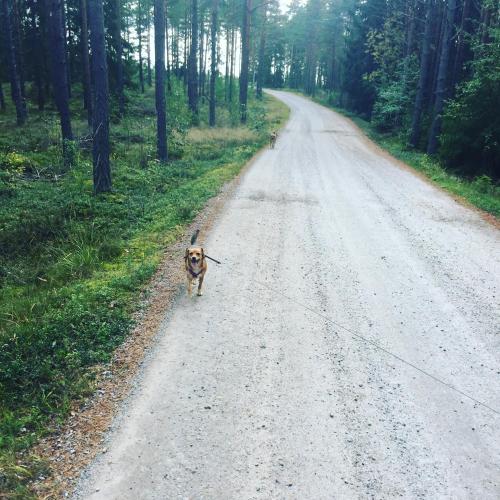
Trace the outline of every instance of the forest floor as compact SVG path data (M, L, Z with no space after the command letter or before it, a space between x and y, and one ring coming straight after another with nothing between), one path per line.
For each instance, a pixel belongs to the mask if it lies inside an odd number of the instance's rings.
M199 127L191 127L182 86L174 83L168 102L170 137L170 162L165 166L155 161L155 116L153 90L147 89L145 96L135 92L128 95L127 116L119 121L114 115L111 126L113 192L96 197L92 193L92 173L87 126L77 90L72 103L74 133L76 137L74 165L68 171L62 167L58 120L53 108L41 113L31 108L28 124L21 129L16 127L12 107L0 117L0 349L0 497L24 498L29 495L29 486L34 480L43 481L51 475L49 462L39 459L44 450L33 453L33 445L59 427L81 406L106 376L106 370L115 350L124 340L140 317L147 301L145 285L166 258L164 251L181 238L192 220L220 190L268 140L269 131L276 128L286 119L288 112L285 104L266 96L263 102L250 100L248 126L239 126L237 105L218 108L218 127L210 130L206 125L207 104L202 105ZM125 369L131 371L132 365L124 362Z
M355 114L331 104L325 92L318 91L317 95L311 99L320 104L331 108L349 118L371 139L396 158L415 169L435 184L454 196L463 203L468 204L492 215L498 222L500 218L500 186L494 184L492 180L486 176L479 176L473 179L466 178L445 168L437 157L431 157L423 152L414 149L407 146L405 138L389 133L383 133L377 130L371 123ZM310 97L296 91L292 91L306 97Z
M291 116L274 149L265 150L247 171L203 241L208 253L222 261L220 266L209 264L204 297L179 296L167 313L129 396L118 412L99 456L82 475L75 497L96 499L229 498L255 499L310 498L499 498L500 436L499 348L500 232L476 211L464 206L376 146L349 119L295 94L275 92L291 109Z

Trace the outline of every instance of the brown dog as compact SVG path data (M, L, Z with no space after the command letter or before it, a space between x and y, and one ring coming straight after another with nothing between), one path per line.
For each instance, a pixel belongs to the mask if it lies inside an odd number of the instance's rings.
M277 131L273 131L270 135L270 148L273 149L274 149L277 139L278 135Z
M197 295L200 296L203 294L202 287L205 274L207 270L207 265L203 247L192 246L186 249L185 257L184 257L187 274L188 286L187 284L188 295L191 296L193 283L198 279L198 288Z

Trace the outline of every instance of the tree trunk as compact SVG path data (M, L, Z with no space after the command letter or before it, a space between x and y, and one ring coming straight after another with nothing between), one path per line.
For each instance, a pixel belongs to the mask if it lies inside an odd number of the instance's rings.
M209 124L212 128L216 123L216 94L215 90L216 86L217 70L217 41L218 19L218 0L213 0L211 20L211 66L210 70L209 109Z
M199 44L199 74L198 93L201 98L204 94L204 54L205 50L204 41L204 13L202 12L200 23Z
M417 147L420 139L421 123L421 118L428 80L432 32L434 5L434 0L427 0L425 26L422 45L422 49L420 61L420 71L413 113L410 143L413 147Z
M63 144L63 155L65 166L69 166L71 162L71 150L67 141L72 141L73 137L70 114L69 103L69 87L67 79L68 74L67 67L66 40L62 19L64 6L62 0L50 0L50 10L49 21L50 25L51 53L52 81L54 97L60 118L61 129Z
M228 99L231 104L233 100L234 73L235 59L234 55L235 49L235 28L233 27L231 31L231 48L230 67L229 88L229 92Z
M154 9L155 39L155 91L157 119L157 149L158 159L162 162L166 162L168 157L167 152L166 123L165 81L165 0L155 0Z
M258 99L262 99L263 87L264 83L265 61L266 30L267 14L267 6L265 3L263 6L264 11L263 14L262 24L259 43L258 64L258 68L256 86L256 96Z
M21 26L18 7L17 0L12 0L11 22L14 45L16 52L16 58L17 62L20 81L21 91L23 98L26 98L25 85L25 67L24 63L22 42L21 31Z
M247 119L248 89L249 67L250 43L250 22L252 7L252 0L243 0L243 14L241 36L241 43L242 49L241 54L241 66L239 84L239 93L240 119L241 123L246 123Z
M69 64L68 49L68 36L67 31L66 16L65 5L64 0L61 0L61 19L62 31L64 39L64 51L66 74L67 72L66 80L68 88L68 97L71 98L71 76Z
M114 17L112 24L113 31L112 38L115 51L116 63L116 92L118 99L119 116L122 117L125 113L124 81L123 58L123 45L121 33L121 0L114 0L112 5Z
M169 92L171 92L171 67L170 48L169 35L168 20L167 9L167 5L165 2L165 28L166 60L166 68L167 90Z
M445 27L443 35L439 65L436 90L436 95L434 107L434 115L429 136L427 151L428 154L436 154L438 146L438 137L441 130L442 118L442 114L447 87L446 85L448 65L450 52L450 45L456 4L456 0L448 0L445 23Z
M90 39L92 54L92 71L94 86L93 121L93 176L94 194L110 191L112 187L110 162L109 125L109 94L105 38L103 7L103 0L89 0L88 7L88 15L90 27Z
M1 111L5 111L6 107L4 94L1 80L0 82L0 109Z
M191 0L191 45L188 63L188 98L189 108L195 117L198 113L197 68L197 56L198 34L198 0Z
M226 103L228 100L228 94L229 72L229 65L230 49L230 45L229 26L227 26L226 29L226 39L225 60L225 64L224 87L224 99Z
M26 103L21 91L21 87L18 69L18 65L17 56L12 33L12 0L2 0L2 7L4 24L3 29L5 36L5 49L7 53L11 91L11 96L16 109L17 124L22 126L25 122L27 117L27 112Z
M88 29L87 0L80 0L81 26L81 49L83 65L83 78L84 100L84 106L87 111L87 120L90 128L92 125L92 105L91 86L90 67L89 52Z
M470 21L471 0L464 0L464 2L461 20L460 28L457 39L457 46L454 63L452 74L451 88L454 89L457 83L461 81L463 74L464 57L466 50L467 41L465 39L468 34Z
M138 1L137 22L138 49L139 61L139 79L140 83L141 93L145 93L144 80L143 66L142 43L142 37L143 39L142 30L142 21L141 0Z
M147 12L146 21L147 27L146 34L147 38L146 42L147 58L147 78L148 86L152 88L152 81L151 58L151 51L150 42L151 28L150 9L148 5Z
M45 104L45 97L43 85L43 68L42 64L44 56L41 32L37 25L37 15L39 16L36 2L33 0L30 2L31 18L31 27L32 51L35 56L34 65L34 81L37 92L37 103L39 111L43 111Z

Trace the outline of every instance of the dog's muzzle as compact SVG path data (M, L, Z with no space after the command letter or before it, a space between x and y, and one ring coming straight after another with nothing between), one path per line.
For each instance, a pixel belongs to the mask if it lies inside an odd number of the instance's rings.
M192 257L191 260L192 263L197 263L198 261L198 259L196 257Z

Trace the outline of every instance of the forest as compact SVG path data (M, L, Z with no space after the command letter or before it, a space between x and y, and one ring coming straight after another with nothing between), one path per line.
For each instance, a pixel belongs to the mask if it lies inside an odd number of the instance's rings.
M403 149L439 163L447 173L498 203L500 172L500 13L498 0L200 0L1 0L0 75L0 466L0 492L13 498L30 496L30 482L48 470L28 449L70 411L74 402L93 391L91 366L106 362L129 331L138 294L161 260L162 251L226 181L230 180L288 117L286 106L262 92L266 88L286 89L304 94L320 102L368 122L374 131L398 142Z

